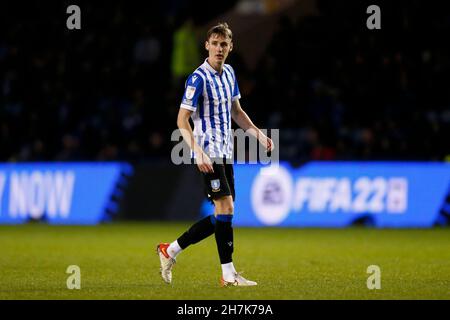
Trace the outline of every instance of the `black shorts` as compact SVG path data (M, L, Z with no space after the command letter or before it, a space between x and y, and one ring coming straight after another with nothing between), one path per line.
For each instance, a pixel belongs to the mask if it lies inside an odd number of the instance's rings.
M210 202L213 203L213 199L217 199L224 196L232 196L233 202L235 198L234 173L233 168L233 164L227 163L220 164L213 162L214 173L202 173L203 178L204 182L204 187L205 194Z

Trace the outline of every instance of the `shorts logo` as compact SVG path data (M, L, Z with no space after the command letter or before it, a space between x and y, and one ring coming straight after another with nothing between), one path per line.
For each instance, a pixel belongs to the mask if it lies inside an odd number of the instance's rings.
M214 179L216 180L211 180L211 184L212 190L213 192L217 192L220 191L220 180L218 179Z
M186 99L190 99L189 100L193 98L196 90L196 88L192 86L187 86L186 91L186 95L185 93Z

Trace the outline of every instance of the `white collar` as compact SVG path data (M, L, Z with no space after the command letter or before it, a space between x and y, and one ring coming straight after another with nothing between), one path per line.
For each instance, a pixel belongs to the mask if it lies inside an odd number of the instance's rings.
M209 59L207 58L206 58L203 64L207 70L211 72L215 75L220 75L220 73L213 68L209 63L207 60ZM223 70L222 71L223 73Z

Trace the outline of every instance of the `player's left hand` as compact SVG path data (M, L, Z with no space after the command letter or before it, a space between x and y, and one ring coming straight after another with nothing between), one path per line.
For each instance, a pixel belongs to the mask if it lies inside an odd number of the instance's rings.
M264 137L260 138L260 142L265 148L267 152L273 151L274 147L274 145L272 139L271 139L266 136L262 136Z
M274 150L274 146L273 142L271 138L267 138L267 144L266 148L267 152L270 152Z

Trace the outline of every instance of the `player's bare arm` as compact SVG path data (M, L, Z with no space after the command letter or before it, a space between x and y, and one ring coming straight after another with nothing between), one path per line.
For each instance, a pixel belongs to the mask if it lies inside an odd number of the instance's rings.
M177 125L182 135L185 142L187 143L191 150L193 150L197 157L197 165L200 171L204 173L209 173L213 172L213 168L212 163L208 156L204 152L202 149L195 141L193 133L191 126L189 122L189 118L191 117L192 111L186 109L180 108L177 119Z
M267 151L272 151L274 148L273 141L264 134L261 131L251 120L247 114L242 108L238 99L232 102L231 114L232 118L240 128L241 128L245 131L247 131L256 138L257 138L260 143L265 147Z

